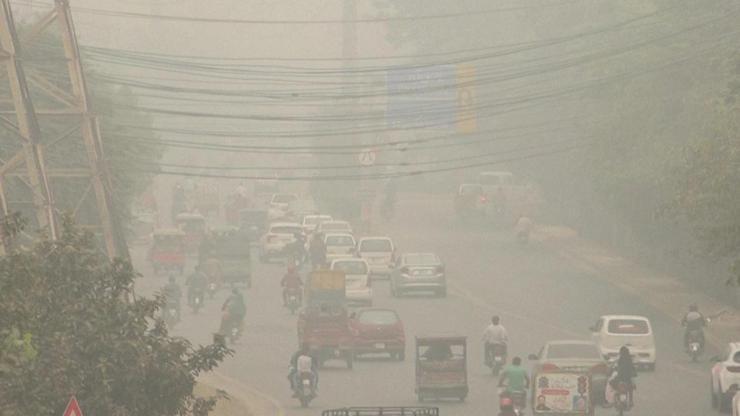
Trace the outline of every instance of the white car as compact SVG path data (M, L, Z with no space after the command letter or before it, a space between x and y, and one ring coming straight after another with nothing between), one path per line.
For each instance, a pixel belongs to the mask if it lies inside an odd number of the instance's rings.
M329 263L335 259L353 257L355 253L356 242L354 238L351 234L343 233L329 233L324 235L324 241L326 248L326 261Z
M299 199L296 194L288 193L274 193L271 198L268 209L268 219L273 220L285 217L289 212L292 205L296 204Z
M302 224L304 231L307 235L311 234L322 222L331 221L333 220L332 216L328 215L313 214L309 214L304 216L302 220Z
M366 260L370 267L371 273L377 275L390 276L393 267L392 266L395 260L395 247L391 238L387 237L363 237L358 241L357 251L360 257Z
M303 234L303 229L301 225L297 223L283 222L271 223L267 232L260 238L259 253L261 261L268 261L272 258L280 256L285 246L295 241L295 234Z
M351 226L349 222L340 220L334 220L330 221L325 221L320 223L316 228L316 232L323 234L334 233L339 233L354 234Z
M591 329L593 340L599 347L602 354L606 360L611 361L617 359L621 346L628 346L636 366L654 371L656 364L656 350L654 337L651 324L648 318L640 316L626 315L606 315L601 317Z
M345 287L346 299L349 304L355 304L367 306L372 306L372 292L370 276L370 268L368 264L364 259L358 258L342 258L331 261L330 269L342 271L345 273Z
M711 371L711 403L714 408L718 408L723 412L729 411L732 405L733 413L736 407L735 398L737 392L740 391L740 342L734 342L728 344L723 350L721 355L712 359L715 363Z

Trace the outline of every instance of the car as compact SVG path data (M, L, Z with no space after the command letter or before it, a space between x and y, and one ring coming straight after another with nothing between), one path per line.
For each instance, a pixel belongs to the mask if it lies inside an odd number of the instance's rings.
M296 204L299 199L296 194L288 193L276 193L271 196L268 211L268 216L270 220L273 220L286 217L290 212L292 205Z
M485 171L479 173L478 178L479 183L485 187L500 186L508 186L512 185L514 180L514 176L512 172L506 171Z
M599 318L595 325L590 328L594 342L598 345L602 354L607 361L617 360L621 346L628 346L636 367L654 371L656 366L656 350L654 337L651 324L648 318L642 316L628 315L606 315Z
M324 235L324 242L326 249L326 261L329 263L335 259L341 258L354 257L356 244L354 237L350 234L346 233L328 233Z
M351 226L349 222L340 220L334 220L330 221L326 221L319 223L316 229L316 232L324 234L331 233L341 233L354 234Z
M390 276L392 269L393 262L395 261L395 247L391 238L387 237L362 237L357 244L357 252L361 258L366 259L370 267L371 273L374 275Z
M711 399L712 407L720 409L720 411L725 412L729 411L734 405L736 393L740 390L740 342L731 342L726 345L720 355L712 358L714 364L711 370Z
M533 376L539 373L564 371L569 372L580 372L590 374L592 379L592 397L596 398L598 404L598 400L603 401L608 377L609 367L607 362L602 355L598 345L591 341L569 340L560 340L558 341L550 341L543 346L538 354L528 356L532 360L536 360L532 367Z
M403 323L396 311L389 309L372 308L374 309L362 309L351 314L349 324L354 340L354 352L355 356L366 354L387 353L393 358L400 361L405 360L405 333Z
M366 260L354 257L342 258L333 260L330 265L330 270L339 270L345 273L345 291L347 303L351 305L357 305L372 306L372 290L370 276L370 268Z
M287 222L277 222L269 225L268 230L260 239L259 250L260 259L264 262L268 261L273 258L281 256L284 249L288 244L295 241L295 234L303 234L303 229L301 225L297 223Z
M463 218L478 217L482 217L485 215L488 201L483 188L482 184L471 184L467 183L459 185L454 204L457 215Z
M440 297L446 296L447 288L446 282L445 267L443 263L437 255L433 253L406 253L397 258L390 280L391 294L395 297L401 296L409 292L422 291L431 291Z
M316 214L310 214L303 216L302 223L303 229L304 227L304 232L308 235L312 233L319 225L321 223L327 221L331 221L333 220L332 216L328 215Z

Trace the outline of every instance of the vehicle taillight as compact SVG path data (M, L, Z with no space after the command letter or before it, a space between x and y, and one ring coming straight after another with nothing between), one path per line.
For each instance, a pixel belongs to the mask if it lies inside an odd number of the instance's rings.
M483 195L482 194L479 198L479 200L482 204L483 203L487 202L487 198Z
M559 367L553 364L549 363L544 363L546 364L542 365L541 371L544 372L551 372L558 371L559 369Z
M734 373L740 373L740 367L736 366L729 366L725 368L727 369L727 371Z

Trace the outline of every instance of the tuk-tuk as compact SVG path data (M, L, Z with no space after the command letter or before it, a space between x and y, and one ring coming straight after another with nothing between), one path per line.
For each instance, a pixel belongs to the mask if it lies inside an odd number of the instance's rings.
M158 229L153 232L153 237L152 246L149 253L149 259L156 274L169 271L174 271L183 274L186 260L184 245L185 233L178 229Z
M246 234L250 242L255 242L265 233L268 222L268 214L266 209L243 209L239 211L239 226Z
M429 399L456 398L462 401L466 398L469 390L467 380L467 353L466 336L454 336L440 335L432 336L416 337L416 392L419 402Z
M203 254L208 258L214 259L219 263L222 283L232 285L243 284L247 287L251 287L251 265L249 240L237 227L219 227L211 229L208 237L207 252Z
M185 248L188 253L196 253L206 232L206 227L205 218L201 214L193 213L183 213L176 216L175 220L178 228L185 233Z

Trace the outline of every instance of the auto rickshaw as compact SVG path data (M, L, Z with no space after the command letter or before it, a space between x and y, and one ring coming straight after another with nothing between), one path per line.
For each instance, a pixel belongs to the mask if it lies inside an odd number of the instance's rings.
M221 227L215 227L209 231L207 247L203 248L203 254L206 265L206 273L210 278L213 274L214 265L208 265L215 261L218 272L221 275L216 278L221 282L233 286L241 284L251 288L251 266L250 247L249 242L243 231L235 227L223 226Z
M469 390L467 380L467 352L466 337L441 335L433 336L416 337L416 392L419 402L430 399L455 398L462 401L466 398Z
M184 232L185 236L184 240L186 252L190 254L197 252L206 232L206 228L205 217L197 213L184 213L176 216L175 220L178 228Z
M178 229L159 229L153 231L153 237L152 246L149 253L149 259L156 275L162 272L175 271L182 275L184 271L186 260L184 246L185 233Z

